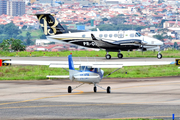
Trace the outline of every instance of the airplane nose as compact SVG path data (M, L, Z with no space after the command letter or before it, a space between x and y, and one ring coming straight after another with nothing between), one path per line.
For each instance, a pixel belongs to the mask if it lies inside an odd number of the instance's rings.
M161 46L165 43L160 40L156 40L156 44L160 46Z

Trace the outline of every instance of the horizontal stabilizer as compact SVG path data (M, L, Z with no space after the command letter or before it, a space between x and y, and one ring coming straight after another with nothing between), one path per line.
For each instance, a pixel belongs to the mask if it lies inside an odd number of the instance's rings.
M55 75L51 76L49 75L45 77L50 78L69 78L69 75L64 75L58 76L60 75Z

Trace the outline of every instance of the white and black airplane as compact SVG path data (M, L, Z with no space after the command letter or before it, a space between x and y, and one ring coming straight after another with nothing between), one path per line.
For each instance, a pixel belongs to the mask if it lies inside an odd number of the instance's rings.
M111 59L111 55L107 52L118 52L118 58L123 58L123 54L121 54L121 51L131 51L134 49L141 49L142 51L151 50L158 50L157 58L160 59L162 58L162 54L160 52L160 46L164 45L163 44L160 40L153 38L141 35L139 32L135 31L101 31L97 30L97 31L84 32L80 32L72 33L69 31L64 29L60 23L56 19L53 14L35 14L37 17L44 32L44 33L49 41L56 42L64 42L73 44L86 47L92 48L96 48L105 49L107 53L106 54L106 59Z
M68 86L68 93L69 93L73 92L71 91L79 87L84 84L93 84L94 86L93 90L95 91L93 92L97 92L97 87L101 87L99 88L106 90L108 94L109 93L111 92L111 89L109 85L106 89L98 85L100 81L118 70L124 66L135 66L154 65L162 65L175 64L175 62L167 62L163 61L153 62L152 61L140 62L73 62L72 55L69 55L68 57L68 61L24 61L15 61L1 60L0 58L0 67L3 66L8 66L8 64L13 64L32 65L49 65L49 67L58 68L63 68L69 72L69 75L59 75L51 76L49 75L45 77L52 78L68 78L72 81L81 83L81 84L73 88L70 86ZM104 71L100 68L118 68L105 76L104 75ZM79 68L79 70L74 69L76 68ZM68 68L69 68L69 70L65 69Z

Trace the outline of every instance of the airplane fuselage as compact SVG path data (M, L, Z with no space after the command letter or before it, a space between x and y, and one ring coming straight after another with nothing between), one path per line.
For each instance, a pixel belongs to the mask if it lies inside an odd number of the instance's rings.
M90 32L86 32L70 33L58 34L60 35L47 36L47 37L50 41L59 42L67 42L69 43L78 45L91 48L100 48L105 49L108 51L120 51L118 50L126 51L134 49L138 49L142 46L139 44L135 42L145 41L146 43L146 45L144 45L144 48L148 50L148 49L152 49L154 48L155 50L159 48L156 46L160 46L164 43L156 39L145 36L139 35L137 31L92 31ZM94 34L97 39L98 37L98 40L96 41L92 40L91 35L92 34Z

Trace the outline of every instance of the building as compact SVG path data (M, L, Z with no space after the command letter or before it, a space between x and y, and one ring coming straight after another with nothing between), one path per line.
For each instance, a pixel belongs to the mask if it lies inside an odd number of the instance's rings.
M7 1L7 15L14 16L21 16L25 14L25 2L22 0L11 0Z
M5 14L7 14L7 0L0 0L0 15Z
M37 1L35 0L30 0L30 3L32 4Z

